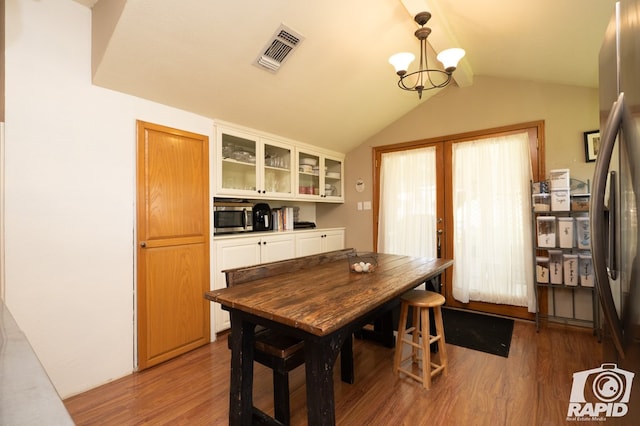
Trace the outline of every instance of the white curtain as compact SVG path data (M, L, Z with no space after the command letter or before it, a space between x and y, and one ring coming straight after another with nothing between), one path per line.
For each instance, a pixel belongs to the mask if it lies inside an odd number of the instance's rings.
M436 240L436 151L434 147L423 148L382 154L380 172L380 204L378 235L378 251L388 253L433 258L437 257Z
M535 302L533 286L533 258L530 195L531 165L527 133L453 144L453 178L454 248L455 270L453 282L453 297L465 304L471 300L528 307L529 312L535 312Z

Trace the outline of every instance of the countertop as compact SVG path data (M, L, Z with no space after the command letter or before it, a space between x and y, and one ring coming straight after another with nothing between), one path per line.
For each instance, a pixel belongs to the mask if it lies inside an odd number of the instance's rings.
M307 232L319 232L339 230L345 230L345 227L331 227L327 228L300 228L289 230L279 230L240 232L219 233L213 235L214 240L230 239L235 238L258 237L268 235L276 235L295 234L299 234Z
M20 426L25 425L46 425L50 426L75 425L36 355L26 337L19 328L4 302L0 301L0 425Z

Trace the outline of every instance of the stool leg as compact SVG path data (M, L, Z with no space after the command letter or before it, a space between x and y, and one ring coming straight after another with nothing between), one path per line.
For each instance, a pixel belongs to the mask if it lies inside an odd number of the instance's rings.
M420 332L421 328L420 321L420 316L421 308L414 306L411 307L413 315L412 324L414 328L412 335L412 340L414 344L412 347L412 362L417 364L420 361L418 345L419 345Z
M428 390L431 388L431 363L430 338L429 309L423 308L425 309L420 309L421 313L421 326L422 348L422 369L423 387Z
M403 341L405 333L406 326L408 314L408 305L405 303L401 303L400 316L399 321L398 332L398 336L396 340L396 345L394 357L394 373L398 374L402 357Z
M434 310L434 316L437 333L440 337L440 339L438 343L439 347L439 351L440 363L443 367L443 375L446 376L448 375L448 362L444 330L442 315L441 307L437 306Z

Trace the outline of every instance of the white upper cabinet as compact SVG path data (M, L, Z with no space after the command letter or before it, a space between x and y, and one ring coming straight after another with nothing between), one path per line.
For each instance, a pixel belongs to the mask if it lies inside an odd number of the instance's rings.
M297 148L298 171L296 183L297 193L297 197L317 201L326 201L343 202L343 178L344 170L343 163L343 158L332 156L318 152L303 148Z
M215 196L224 196L257 199L291 200L298 199L320 202L344 202L343 190L344 154L328 152L303 144L226 123L216 122L216 142L215 157L212 162L215 166Z
M293 146L246 132L231 128L217 127L216 132L216 171L216 195L224 195L257 198L285 199L293 197L293 177L292 168L294 161Z

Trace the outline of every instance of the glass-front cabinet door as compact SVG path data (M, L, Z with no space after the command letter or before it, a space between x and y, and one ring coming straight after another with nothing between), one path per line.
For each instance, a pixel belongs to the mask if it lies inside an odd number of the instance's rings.
M323 193L325 198L328 200L343 200L343 176L344 172L343 167L343 161L339 159L328 157L324 157L324 189Z
M272 197L284 197L291 198L293 195L293 178L292 167L294 163L294 156L292 146L268 139L264 139L263 145L264 159L263 170L262 193Z
M330 157L323 154L307 150L300 149L297 151L298 169L297 178L297 194L298 198L308 198L317 201L338 201L343 200L343 160Z
M320 155L312 152L298 150L298 196L305 198L316 198L320 196L320 179Z
M218 128L216 133L217 143L217 153L216 188L217 194L253 198L293 198L293 184L294 176L292 172L293 158L293 146L234 129Z
M224 194L246 196L256 196L258 184L257 161L260 155L258 140L253 135L235 131L219 129L217 131L217 158L219 159L217 171L217 193Z

